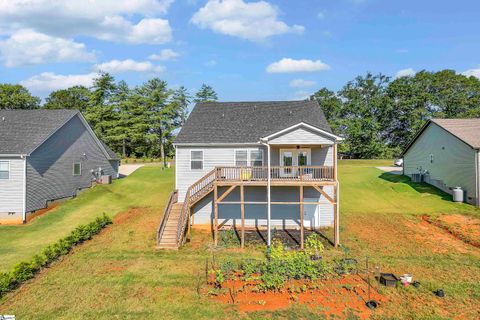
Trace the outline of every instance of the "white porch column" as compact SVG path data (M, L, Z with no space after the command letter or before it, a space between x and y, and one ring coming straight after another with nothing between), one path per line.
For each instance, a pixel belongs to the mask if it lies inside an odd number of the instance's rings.
M261 143L267 147L267 154L268 158L267 169L268 173L267 180L267 245L270 246L271 244L271 150L270 145L266 142L261 141Z

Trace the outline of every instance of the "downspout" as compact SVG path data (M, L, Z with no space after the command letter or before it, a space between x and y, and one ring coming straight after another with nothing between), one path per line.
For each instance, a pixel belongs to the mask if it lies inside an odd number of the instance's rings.
M267 141L269 140L265 140L265 141L261 141L259 142L267 147L267 158L268 156L267 169L268 173L267 180L267 246L269 246L270 248L271 242L271 162L271 152L270 146Z
M22 212L22 223L26 223L26 185L27 173L26 175L27 167L27 159L26 155L21 156L24 160L24 164L23 181L23 202L22 207L23 205Z

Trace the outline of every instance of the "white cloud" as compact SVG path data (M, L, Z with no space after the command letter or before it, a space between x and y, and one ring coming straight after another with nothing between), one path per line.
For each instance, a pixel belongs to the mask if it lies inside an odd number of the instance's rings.
M174 60L180 56L180 54L171 49L162 49L159 54L153 54L149 56L149 59L153 60L162 61Z
M414 76L416 73L416 71L411 68L405 68L407 69L402 69L397 72L395 76L397 78L403 77L407 77Z
M21 29L31 29L52 36L70 38L80 35L89 36L105 40L121 42L158 44L168 42L171 38L171 29L168 21L154 16L161 14L165 14L173 0L141 0L137 1L125 0L103 0L99 1L73 0L0 0L0 34L10 34ZM129 20L133 15L142 18L136 24Z
M318 11L317 18L320 20L324 20L326 16L325 13L326 12L321 11L319 13Z
M85 45L74 41L70 39L65 39L53 37L30 30L19 30L5 40L0 41L0 49L1 59L7 67L14 67L18 66L39 64L51 62L92 61L95 59L95 53L87 51Z
M24 86L34 93L47 93L56 90L63 89L78 85L82 85L88 87L92 85L94 78L98 75L95 73L82 74L66 75L61 75L50 72L43 72L45 73L38 74L20 82L20 84Z
M228 35L254 41L262 41L272 36L291 32L298 33L303 33L305 27L298 25L289 26L285 23L277 19L279 12L278 8L265 1L253 2L245 2L242 0L209 0L204 7L203 7L193 15L191 22L203 29L210 29L217 33Z
M305 59L296 60L289 58L284 58L280 60L269 65L266 69L267 72L272 73L302 72L314 72L318 71L329 70L331 67L320 60L314 60L316 61Z
M463 72L462 74L468 77L472 76L480 79L480 65L478 68L470 69Z
M316 83L315 81L300 79L294 79L288 84L292 87L300 88L303 87L307 87L315 85Z
M101 71L114 74L122 73L127 72L135 72L158 73L164 71L164 67L155 65L150 62L146 61L137 61L130 59L124 60L113 60L103 63L95 65L94 68L97 71Z

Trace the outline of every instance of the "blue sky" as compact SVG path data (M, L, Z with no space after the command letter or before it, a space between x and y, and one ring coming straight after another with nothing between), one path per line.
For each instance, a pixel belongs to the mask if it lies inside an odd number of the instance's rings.
M419 70L440 70L445 68L480 77L480 3L476 1L429 1L332 0L304 1L279 0L275 1L215 0L71 0L67 1L51 0L0 0L0 73L2 82L21 83L43 98L52 90L78 84L89 85L97 70L109 71L119 80L124 79L131 85L137 85L154 76L164 79L172 86L184 85L194 93L203 82L213 86L222 101L302 99L323 86L336 91L350 80L369 71L393 76L410 75Z

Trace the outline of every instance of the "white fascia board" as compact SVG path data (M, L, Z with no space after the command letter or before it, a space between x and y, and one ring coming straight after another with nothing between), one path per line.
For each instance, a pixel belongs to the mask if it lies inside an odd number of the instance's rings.
M300 127L304 127L309 129L315 132L320 133L335 139L337 141L343 141L344 139L338 136L333 134L326 131L302 122L299 123L294 125L274 133L261 139L263 141L267 141L272 138L292 130L296 129Z

